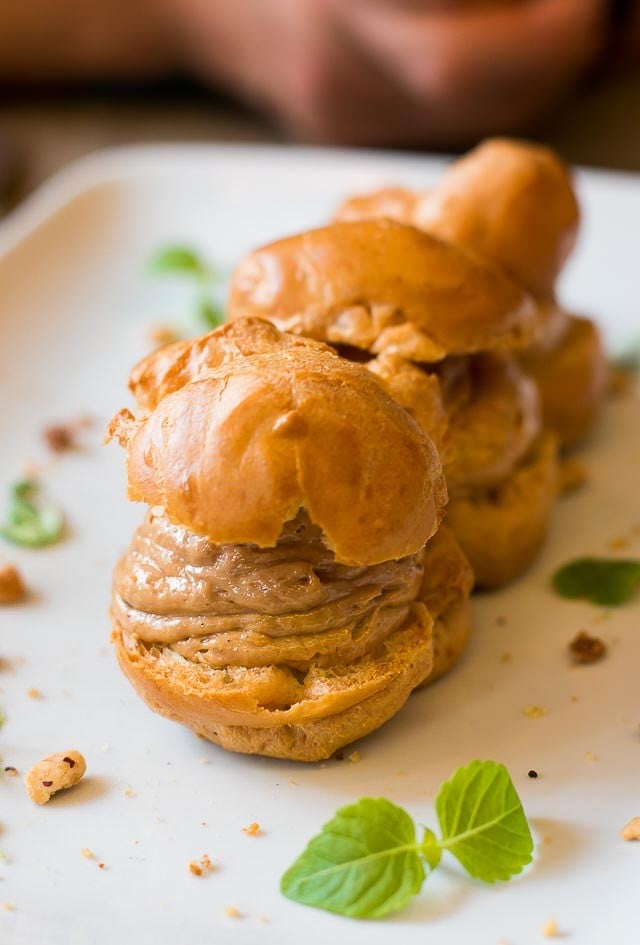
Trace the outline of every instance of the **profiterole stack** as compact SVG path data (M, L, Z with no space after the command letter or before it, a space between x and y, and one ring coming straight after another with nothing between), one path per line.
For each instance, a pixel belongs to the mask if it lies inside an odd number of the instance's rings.
M451 531L441 524L447 493L437 449L413 418L387 394L370 370L339 357L325 344L283 333L260 319L242 319L201 338L165 347L140 363L129 378L139 415L123 410L112 421L110 431L126 449L129 497L151 508L116 570L112 600L113 638L122 669L151 708L230 750L310 761L320 759L380 726L402 707L412 690L451 662L467 638L471 573Z

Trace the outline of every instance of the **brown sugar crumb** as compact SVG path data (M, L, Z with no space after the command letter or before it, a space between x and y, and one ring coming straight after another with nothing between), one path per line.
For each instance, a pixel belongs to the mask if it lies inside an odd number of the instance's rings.
M577 491L586 485L588 481L588 474L587 469L583 461L575 458L568 458L561 462L559 470L559 490L562 495L572 493Z
M353 764L357 763L361 760L361 756L358 750L354 750L348 757L349 762Z
M83 848L79 851L83 857L87 859L94 859L94 853L88 848Z
M210 873L216 868L207 854L204 854L200 861L189 861L188 868L193 875L200 876Z
M162 324L156 324L151 326L148 332L148 339L150 343L156 347L162 347L166 345L174 343L180 339L180 335L178 331L170 326Z
M24 600L26 596L26 589L20 573L15 565L9 564L0 566L0 604L11 604L20 602Z
M39 689L35 688L31 688L27 690L27 696L32 699L39 700L43 698L43 694Z
M533 719L541 718L547 715L547 710L543 706L537 705L527 705L523 710L523 714L527 717Z
M86 770L86 761L80 752L72 750L64 753L57 753L49 755L33 767L23 779L29 796L34 802L41 805L47 803L54 794L63 789L71 788L80 781Z
M244 833L250 836L255 836L262 833L260 825L256 822L252 822L248 827L242 828Z
M576 636L569 644L569 651L572 658L576 663L593 663L599 661L605 656L607 651L606 644L599 638L591 635L584 631L580 631Z
M622 829L620 833L622 838L627 841L635 841L640 840L640 817L636 816L631 819Z
M557 936L559 933L559 927L557 922L554 918L550 918L541 928L541 933L544 937L548 937L548 938Z
M17 768L13 766L4 766L4 772L7 777L16 777L19 773Z
M243 914L234 906L226 907L224 911L226 916L230 918L242 918Z

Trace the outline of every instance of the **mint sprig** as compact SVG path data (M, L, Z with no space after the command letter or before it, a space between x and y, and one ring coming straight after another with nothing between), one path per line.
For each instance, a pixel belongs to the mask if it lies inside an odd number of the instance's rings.
M34 480L21 480L12 486L6 522L0 528L0 535L14 544L29 547L41 547L52 544L61 537L64 526L64 519L60 510L53 504L39 498L39 484Z
M442 835L440 840L430 828L425 828L421 839L417 838L414 823L406 811L383 798L364 798L339 810L281 878L281 891L290 900L353 918L378 918L405 907L420 890L427 875L438 867L443 851L449 851L473 877L489 883L508 880L532 860L533 840L520 800L506 768L492 761L474 761L455 772L451 779L443 784L436 799L436 809Z
M555 572L552 579L553 586L557 593L568 599L584 599L601 606L618 606L627 602L640 586L640 560L596 558L581 558L567 563Z
M148 271L154 276L177 276L187 278L194 283L195 291L194 312L204 327L210 330L223 324L225 318L223 308L214 300L213 291L220 281L220 276L212 266L208 263L191 247L179 245L168 245L157 251L148 262Z

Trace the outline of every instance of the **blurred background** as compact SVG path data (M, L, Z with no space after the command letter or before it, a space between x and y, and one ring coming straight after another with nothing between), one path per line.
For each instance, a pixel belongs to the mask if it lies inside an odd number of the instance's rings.
M11 207L59 167L95 149L116 144L162 141L303 142L457 152L489 134L521 134L553 145L570 162L617 169L640 170L640 0L34 0L21 4L11 1L0 4L0 212Z

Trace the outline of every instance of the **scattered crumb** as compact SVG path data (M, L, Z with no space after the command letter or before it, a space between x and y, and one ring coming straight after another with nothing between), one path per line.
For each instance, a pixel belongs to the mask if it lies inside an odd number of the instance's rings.
M560 493L564 495L575 492L588 483L588 474L587 469L583 461L576 458L568 458L561 462L559 472L559 485Z
M537 705L527 705L523 710L523 714L529 718L534 719L543 717L547 715L547 710L543 706Z
M551 845L552 841L552 837L548 835L544 835L546 836L543 836L543 843L546 847L547 846Z
M86 770L86 763L82 754L74 749L65 753L57 753L49 755L32 767L24 779L27 792L30 798L36 803L41 805L47 803L54 794L60 790L71 788L80 781Z
M203 765L209 764L209 759L205 758L206 757L202 757L199 759L199 763Z
M100 870L104 870L105 869L105 865L104 862L100 862L99 864L98 862L98 867Z
M591 663L599 661L606 655L607 649L606 644L599 638L591 635L584 631L580 631L568 645L569 651L573 660L578 663Z
M124 796L128 798L132 798L136 797L136 792L130 787L128 787L124 792Z
M59 453L74 449L76 445L75 440L75 432L69 425L61 424L57 424L46 427L43 431L44 440L51 451Z
M559 933L559 927L557 922L554 918L550 918L541 928L541 934L545 937L556 937Z
M620 833L622 838L627 841L633 841L640 840L640 817L636 816L631 819L622 829Z
M2 904L2 908L6 911L14 911L16 908L14 904L10 902L3 902Z
M224 911L226 916L232 918L242 918L243 916L241 912L234 906L226 907Z
M357 763L361 760L361 756L358 750L354 750L348 757L349 762L353 764Z
M31 688L27 690L27 696L32 699L39 700L43 698L43 694L39 689L35 688Z
M244 833L250 836L255 836L261 833L261 829L260 825L256 822L252 822L248 827L242 828Z
M268 923L269 921L268 917L264 915L260 915L259 914L258 919L261 923Z
M289 782L292 785L297 785L298 783L295 779L291 778L290 777Z
M501 655L500 660L500 662L504 664L509 664L512 660L512 654L509 652L505 652Z
M175 342L181 339L178 331L170 326L158 323L150 327L147 337L150 343L158 348Z
M571 695L570 697L570 701L574 703L576 703L579 701L579 697L576 695Z
M80 852L82 856L88 859L94 859L94 855L92 851L88 848L82 848Z
M109 743L103 743L103 744L100 749L101 752L106 752L110 750L110 746Z
M16 566L11 564L0 566L0 604L11 604L20 602L26 598L26 588L20 573Z
M538 772L534 769L530 769L528 772L528 777L531 779L537 779L539 775L538 776Z
M335 752L334 756L334 760L338 761L342 761L344 758L344 752L340 750Z
M188 865L189 870L193 875L200 876L205 875L213 871L215 867L207 854L204 854L199 861L190 861Z
M595 615L592 619L593 624L599 624L608 620L611 616L611 612L607 610L603 610Z
M507 622L507 617L503 615L500 615L496 616L495 621L496 625L501 626L505 626Z
M19 773L18 769L14 766L9 765L4 767L4 772L7 777L16 777Z
M629 549L630 542L628 538L624 536L616 536L610 540L607 544L608 548L613 551L624 551Z
M596 756L593 752L587 751L585 753L585 760L589 762L596 762L598 759L597 754Z

